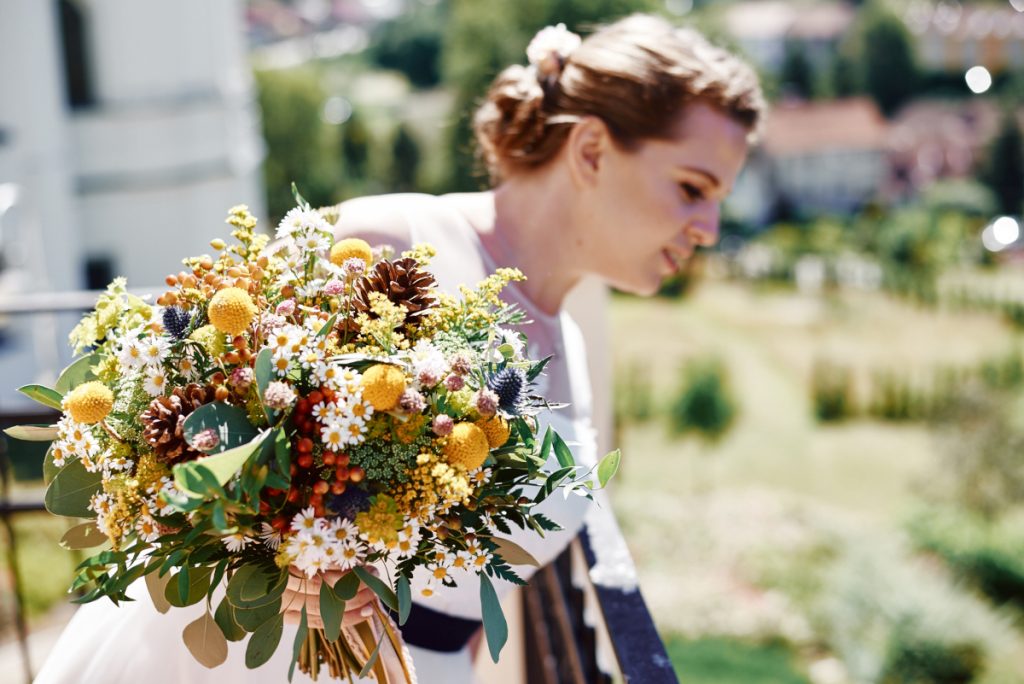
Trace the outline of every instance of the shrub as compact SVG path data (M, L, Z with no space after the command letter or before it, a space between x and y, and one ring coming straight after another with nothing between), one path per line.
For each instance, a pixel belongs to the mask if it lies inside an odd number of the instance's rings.
M817 361L814 365L812 372L812 401L816 419L823 422L838 421L848 418L856 413L853 400L852 385L852 374L849 368L825 361Z
M615 385L615 417L618 424L622 425L634 422L645 422L654 416L654 410L652 395L651 368L647 361L633 360L619 372Z
M708 439L718 439L728 430L736 414L736 405L729 388L724 367L718 360L700 360L689 363L684 369L681 382L674 401L670 405L670 427L675 434L682 434L693 431Z

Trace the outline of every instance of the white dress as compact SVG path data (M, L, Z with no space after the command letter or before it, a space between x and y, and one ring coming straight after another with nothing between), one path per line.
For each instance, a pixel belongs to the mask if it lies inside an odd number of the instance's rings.
M270 661L255 671L244 665L245 642L229 643L228 661L210 670L195 661L182 642L182 630L206 609L201 604L160 614L154 609L142 580L129 588L129 595L138 600L115 606L106 598L80 607L67 626L35 680L35 684L277 684L286 683L296 626L285 625L281 643ZM549 423L569 444L578 463L590 468L596 461L596 444L590 419L590 392L583 337L566 312L552 317L536 310L513 283L503 297L522 306L534 322L522 328L531 340L531 357L553 355L541 392L552 401L571 405L541 419L541 430ZM363 203L379 203L391 211L400 210L408 219L410 243L428 242L438 249L431 268L442 290L455 293L459 284L474 285L495 269L468 220L445 198L418 194L402 194L359 199ZM557 494L542 504L542 512L565 528L563 532L549 533L544 537L514 528L511 538L542 563L552 560L566 547L581 526L588 502L574 495L567 500ZM409 645L419 684L468 684L474 682L470 649L445 654ZM470 573L456 577L458 588L440 589L431 599L422 599L423 606L458 617L480 620L479 581ZM494 581L499 597L507 596L515 587L505 581ZM535 571L531 566L517 566L517 572L526 579ZM296 670L292 682L310 682L309 678ZM426 577L413 577L413 596ZM552 458L549 468L557 467Z

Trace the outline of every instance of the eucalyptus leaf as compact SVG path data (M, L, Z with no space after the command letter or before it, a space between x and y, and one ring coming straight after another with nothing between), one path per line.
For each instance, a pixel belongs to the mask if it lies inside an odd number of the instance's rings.
M393 590L383 581L369 572L364 567L358 566L351 571L378 596L385 605L393 611L398 611L398 600Z
M290 683L303 645L308 637L308 625L307 612L304 602L301 610L300 621L293 642L293 652L288 674L288 680Z
M165 596L166 587L171 577L170 573L160 576L159 572L154 571L148 573L145 577L146 585L155 608L159 612L163 614L168 612L171 606Z
M237 608L249 609L262 607L272 603L280 598L286 588L288 576L286 571L282 571L265 565L249 564L239 568L228 583L226 593L228 600Z
M233 476L260 447L270 432L268 431L258 436L249 442L218 454L179 464L173 467L175 485L184 492L200 497L206 496L206 490L201 469L205 469L211 473L218 484L223 485Z
M280 642L283 631L283 613L278 615L264 623L252 634L247 645L245 656L245 663L247 668L254 669L264 664L270 659Z
M62 394L66 394L80 384L97 379L91 369L100 362L100 355L94 352L75 360L61 372L55 384L54 390Z
M242 640L247 633L237 621L235 615L235 609L225 597L220 603L214 614L214 619L220 627L223 634L228 641L236 642Z
M269 620L273 618L280 613L281 605L281 599L279 598L269 604L256 608L241 608L232 604L234 609L234 616L237 623L248 632L253 632Z
M601 488L605 487L618 470L621 460L621 451L617 449L604 456L600 461L597 470L598 478Z
M358 591L360 583L360 579L356 574L349 572L342 576L335 584L333 588L336 595L341 599L345 601L352 600Z
M554 432L553 443L555 454L559 464L563 468L570 467L576 465L571 451L560 435Z
M205 610L200 618L188 624L185 628L182 635L186 646L198 662L204 666L211 669L225 662L228 652L226 639L220 628L209 611Z
M24 394L35 401L45 406L58 410L62 410L62 403L63 395L55 390L41 385L34 384L30 384L18 388L18 391Z
M501 605L493 586L486 574L480 574L480 596L484 629L489 651L493 661L497 664L500 653L508 638L508 628Z
M535 567L541 567L541 564L527 551L517 544L508 539L497 537L491 538L497 547L497 551L505 561L511 565L531 565Z
M197 434L208 429L214 430L219 439L218 444L208 453L219 453L251 442L257 434L257 428L252 425L245 410L239 407L220 402L213 402L201 406L186 417L183 427L183 431L186 441L195 448L193 441Z
M56 425L45 425L34 424L30 425L26 425L14 426L3 431L9 437L24 441L31 441L48 442L56 439L58 430Z
M345 602L336 595L328 582L324 581L320 585L319 603L321 618L324 624L324 630L327 639L332 642L339 638L345 607Z
M273 423L277 412L265 405L262 400L266 390L269 385L275 378L273 366L273 350L269 347L264 347L257 355L254 364L254 374L258 392L264 412L270 422Z
M377 663L380 649L384 641L388 637L384 634L381 634L375 646L363 667L359 673L360 678L366 677L375 667ZM374 636L367 623L360 623L356 628L361 637L365 643L372 643ZM377 676L373 678L380 681L383 677ZM379 676L382 668L377 668Z
M404 625L408 618L411 610L412 601L410 584L407 576L400 575L396 583L396 593L399 607L398 614L398 620L400 626Z
M97 515L88 508L93 495L101 489L102 476L101 472L89 473L80 460L74 459L60 469L49 484L44 495L44 502L48 511L57 515L82 518L93 518Z
M97 529L95 522L85 522L70 528L63 536L60 541L60 545L67 549L74 550L80 550L97 547L108 541L108 537Z
M212 567L195 567L183 566L177 575L169 579L164 595L170 605L177 607L183 607L196 604L204 598L210 586Z

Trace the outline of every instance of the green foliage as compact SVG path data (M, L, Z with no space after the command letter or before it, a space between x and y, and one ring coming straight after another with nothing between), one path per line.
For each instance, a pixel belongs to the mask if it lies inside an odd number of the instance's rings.
M390 191L403 192L410 192L417 189L417 178L421 160L420 147L408 127L403 123L397 127L391 146L392 151L388 182Z
M919 549L936 554L944 560L958 578L971 583L998 605L1012 603L1024 610L1024 535L1019 512L1003 516L997 520L990 520L952 506L924 508L910 519L907 526L911 539Z
M915 94L919 79L919 73L914 57L914 47L911 36L902 19L880 0L867 4L860 14L856 36L859 46L860 60L863 65L862 81L867 93L871 95L885 115L889 116Z
M619 371L615 384L614 401L615 418L619 426L637 422L644 422L652 418L655 412L652 390L651 366L649 362L641 360L632 360Z
M268 148L264 166L264 176L271 222L275 223L295 204L290 189L292 181L296 183L312 206L326 206L339 201L342 182L341 167L337 162L338 136L337 127L326 124L321 117L325 96L314 66L278 71L259 71L255 73L263 124L263 135Z
M671 404L669 411L670 429L678 435L693 431L708 439L718 439L726 432L734 420L736 412L736 404L731 393L723 364L715 359L693 361L685 367L675 400Z
M839 421L852 416L855 412L852 390L852 374L849 368L833 363L817 361L812 370L812 400L815 416L819 421L826 422Z
M959 591L940 575L929 573L925 566L893 561L904 553L897 546L865 541L851 545L825 573L822 591L824 599L817 607L820 636L826 640L849 668L852 680L907 684L922 682L970 682L981 673L990 654L1000 646L1009 626L976 598Z
M787 40L785 44L783 61L781 66L779 79L783 93L787 95L795 95L805 99L812 99L815 94L815 82L816 78L814 68L808 59L802 44L794 40Z
M759 645L730 639L709 637L696 640L688 640L670 635L666 640L666 648L682 684L807 684L808 679L798 671L794 664L794 657L785 646L777 644Z
M358 111L353 111L348 120L340 128L340 144L341 160L346 177L352 183L357 186L366 181L368 173L371 150L371 138L370 133Z
M394 19L383 24L375 33L369 50L371 59L381 68L401 71L414 86L424 88L436 86L440 81L440 63L445 20L447 13L447 3L438 3L432 6L425 6L420 3L413 3L412 9L404 12Z
M1018 215L1024 206L1024 141L1019 124L1013 111L1009 110L1004 114L998 134L991 142L982 176L995 195L998 201L997 209L1000 213Z

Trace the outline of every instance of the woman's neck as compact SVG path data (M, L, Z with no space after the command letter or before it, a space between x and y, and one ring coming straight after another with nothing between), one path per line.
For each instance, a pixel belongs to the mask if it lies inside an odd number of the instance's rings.
M557 175L540 172L513 178L503 183L494 190L465 196L464 212L478 234L482 244L497 266L519 268L528 278L519 286L524 295L543 313L553 315L559 311L565 298L584 273L582 265L572 257L579 254L573 212L566 198L571 196L568 188L562 188Z

